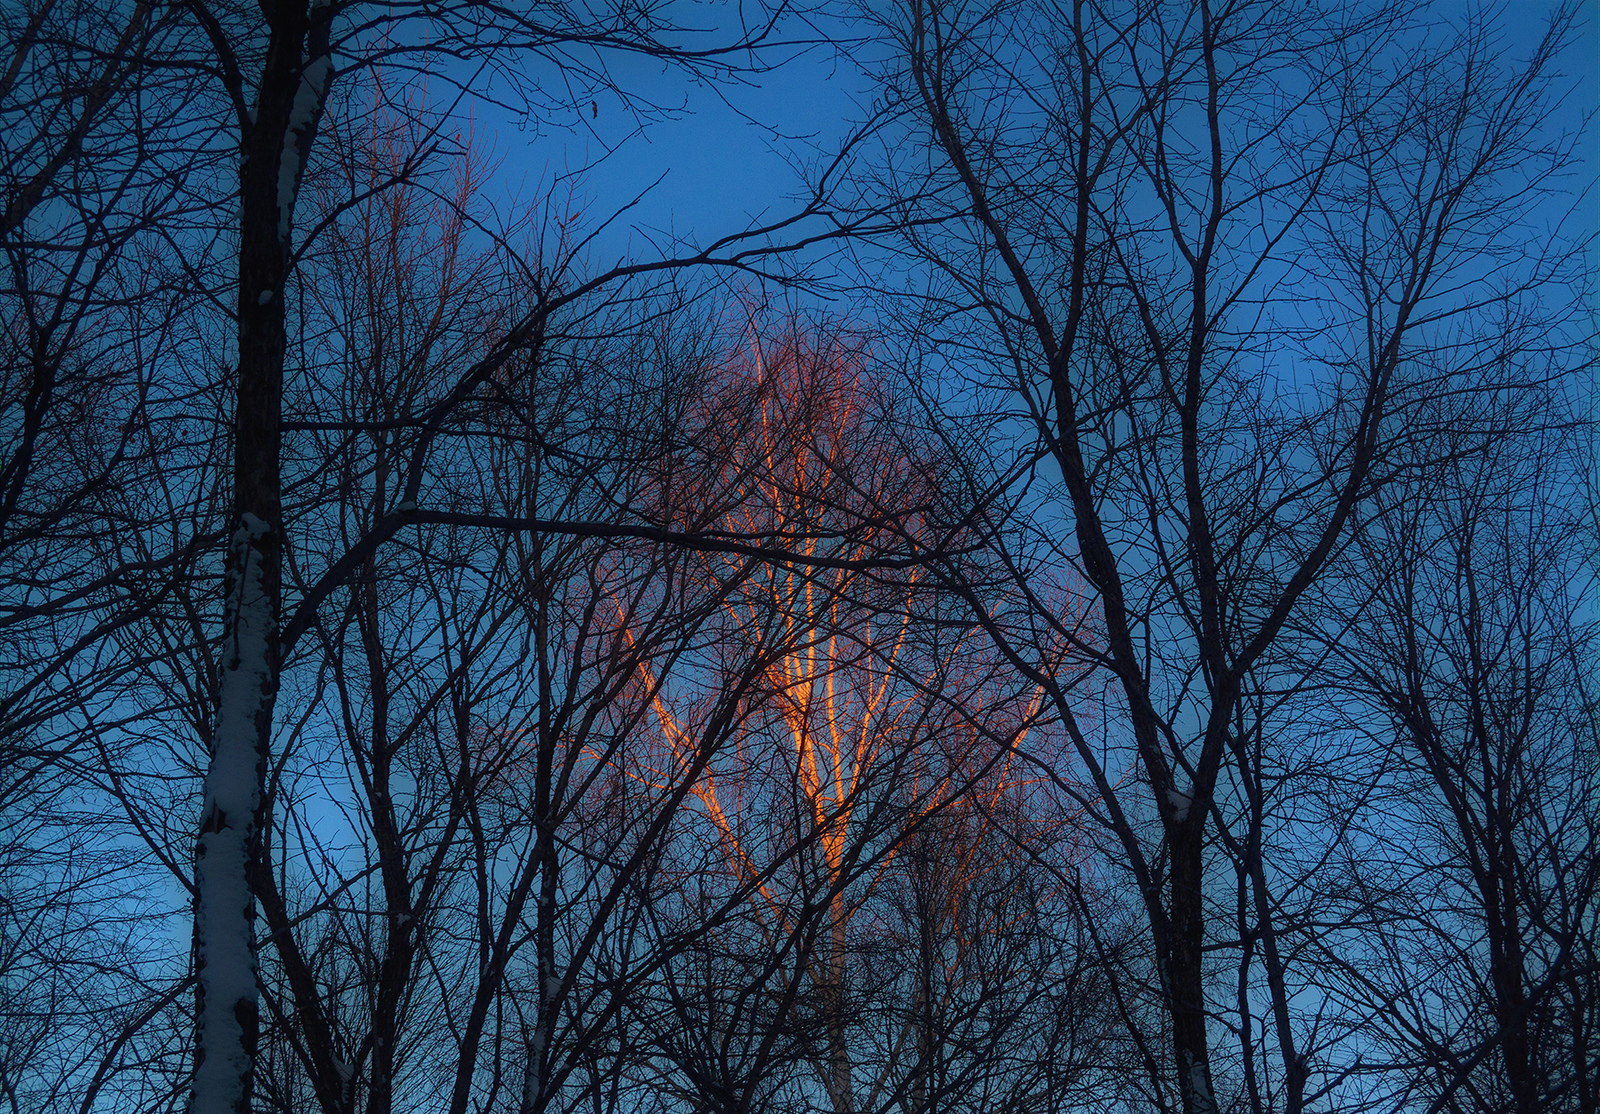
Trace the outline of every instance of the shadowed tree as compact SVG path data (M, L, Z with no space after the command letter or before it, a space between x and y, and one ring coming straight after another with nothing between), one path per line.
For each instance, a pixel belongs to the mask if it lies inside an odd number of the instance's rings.
M1008 622L950 566L943 582L964 595L1002 653L1040 691L1071 737L1083 800L1141 903L1159 1026L1135 1035L1147 1065L1147 1099L1161 1109L1210 1114L1238 1099L1298 1114L1344 1078L1335 1059L1306 1057L1319 1028L1297 1021L1281 962L1262 963L1259 989L1225 990L1212 976L1259 940L1270 955L1277 936L1271 865L1243 871L1244 929L1215 869L1219 839L1248 862L1251 716L1287 685L1285 631L1356 531L1427 399L1502 373L1491 360L1511 326L1525 344L1562 344L1555 298L1577 257L1561 241L1529 231L1547 173L1565 166L1571 140L1544 132L1554 60L1572 25L1564 10L1524 62L1500 62L1490 26L1471 15L1452 28L1413 20L1410 6L1247 3L969 5L918 0L878 14L894 55L880 64L887 150L862 187L871 207L897 198L906 216L893 246L936 276L899 301L958 457L972 460L971 482L1014 516L994 532L1028 623ZM1075 565L1092 594L1103 640L1091 645L1055 616L1032 579L1042 553ZM1102 726L1079 723L1074 677L1040 653L1037 631L1074 641L1117 680ZM1270 1052L1222 1078L1216 1035L1265 997Z
M285 627L284 417L289 307L300 291L297 263L313 238L297 238L296 211L302 187L321 159L317 138L338 79L378 69L424 71L436 65L468 95L488 92L485 74L495 74L531 112L550 107L545 81L520 68L525 63L558 75L566 91L614 88L604 60L608 52L644 54L708 77L745 63L772 29L770 12L711 45L674 25L665 5L543 3L515 10L468 4L403 4L372 8L360 3L276 0L249 11L195 0L182 8L204 33L210 52L196 61L214 80L239 152L236 286L231 289L238 363L226 376L236 407L229 442L232 470L226 592L213 730L195 858L196 1070L192 1109L197 1113L249 1109L259 1019L252 934L256 885L265 877L263 795L283 663L323 600L394 534L449 513L419 506L432 452L466 401L487 388L502 367L536 353L551 315L638 274L712 262L751 267L766 245L740 252L791 222L745 232L679 259L622 266L601 274L579 274L575 252L544 262L526 281L526 296L491 348L450 373L448 385L403 421L418 431L390 494L392 501L308 589ZM337 1080L325 1070L316 1079L323 1103L332 1102ZM480 517L476 525L524 529L526 519ZM425 145L404 161L400 178L411 177L428 153Z
M1340 606L1323 617L1320 633L1340 632L1328 649L1342 686L1368 715L1345 727L1373 737L1381 763L1372 780L1389 788L1347 836L1344 892L1351 922L1369 925L1366 953L1324 955L1325 982L1369 1018L1368 1035L1412 1068L1404 1092L1429 1111L1584 1111L1595 1101L1600 994L1595 935L1597 710L1591 681L1595 647L1592 501L1583 497L1593 459L1580 443L1586 432L1543 398L1488 391L1466 402L1489 437L1461 437L1460 403L1440 401L1434 450L1445 462L1387 486L1351 554L1352 567L1328 593Z

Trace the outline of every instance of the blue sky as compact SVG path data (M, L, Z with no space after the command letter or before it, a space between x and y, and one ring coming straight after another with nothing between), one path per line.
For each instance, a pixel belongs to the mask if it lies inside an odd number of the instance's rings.
M774 52L779 63L769 71L711 85L653 59L611 55L606 63L619 88L664 110L648 120L630 110L616 93L602 93L579 105L578 121L548 117L538 131L479 107L480 137L490 134L504 186L524 202L542 194L566 173L574 176L557 191L572 189L589 228L644 191L642 200L597 238L596 265L653 257L652 236L664 247L672 235L702 243L795 210L802 181L791 164L835 148L872 93L863 77L826 41ZM815 30L796 26L789 35L816 38Z
M770 71L711 86L648 57L610 55L605 62L618 87L669 111L643 125L615 93L602 93L574 107L577 115L545 112L537 131L479 106L480 138L491 138L504 189L525 203L544 194L564 174L578 172L557 191L575 190L572 201L584 213L579 224L590 228L644 191L639 203L596 238L591 268L655 257L674 236L702 243L793 211L801 182L791 164L837 149L850 122L861 119L874 91L858 69L825 40L768 54L781 61ZM1600 105L1600 0L1584 0L1584 23L1562 61L1572 92L1562 112L1547 123L1553 128L1578 129L1585 113ZM1507 57L1524 56L1534 46L1554 5L1547 0L1510 0L1497 15ZM1574 193L1589 190L1575 215L1589 230L1595 228L1593 182L1600 160L1600 132L1591 125L1581 149L1583 161L1566 184ZM829 23L788 26L780 36L816 40L860 30L855 24L836 19ZM1437 16L1451 20L1468 12L1467 0L1444 0L1432 9ZM684 5L702 26L719 5ZM700 37L727 38L713 29ZM1552 222L1566 214L1551 210Z

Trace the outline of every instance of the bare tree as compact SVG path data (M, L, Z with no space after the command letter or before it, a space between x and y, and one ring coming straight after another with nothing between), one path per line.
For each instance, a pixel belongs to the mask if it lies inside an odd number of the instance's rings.
M181 375L168 375L189 336L181 317L205 300L178 245L196 222L193 195L214 168L203 115L172 124L202 79L158 62L192 43L179 13L143 4L52 3L10 5L0 16L0 149L4 155L0 234L6 276L0 283L0 957L4 1005L0 1007L0 1087L16 1109L85 1109L100 1095L140 1096L153 1102L170 1091L179 1069L166 1044L184 964L160 918L161 868L142 846L109 834L122 807L105 760L126 750L114 731L101 732L150 646L134 647L128 632L189 583L210 537L203 453L184 460L166 450L193 430L183 416L207 409Z
M547 315L533 343L432 427L410 419L456 387L459 368L482 362L525 306L529 272L509 250L517 229L493 240L475 235L477 162L464 152L449 174L383 188L415 148L416 116L381 105L377 113L325 136L348 161L313 194L329 217L321 251L304 261L296 363L310 371L285 397L314 420L289 422L285 516L300 541L287 570L309 605L287 629L306 640L296 718L276 734L263 840L273 869L252 881L267 927L260 946L269 1022L257 1092L278 1109L389 1111L397 1107L571 1109L621 1085L609 1038L624 1004L684 940L648 935L650 875L697 773L738 727L751 678L763 676L768 648L759 643L725 654L700 686L709 704L681 770L650 782L629 778L654 694L692 664L702 673L718 642L707 629L761 556L758 536L711 531L720 494L702 485L709 504L681 511L677 484L716 470L703 459L712 436L681 401L708 372L694 317L661 298ZM398 495L425 484L433 513L406 543L380 547L370 541ZM749 538L726 566L693 555L719 538ZM417 444L432 438L424 469ZM694 544L661 546L668 534Z
M240 154L237 283L231 290L238 362L227 374L236 408L230 439L232 471L224 635L200 829L195 854L197 1009L196 1112L248 1109L259 1021L251 928L256 888L265 877L263 794L282 663L324 599L395 533L449 513L419 508L431 456L446 423L510 361L536 350L550 314L635 274L713 261L741 265L740 236L679 259L627 264L601 275L578 276L573 255L545 262L529 283L530 297L490 351L453 373L451 383L405 422L419 430L384 512L299 600L297 614L284 624L284 411L290 304L297 291L296 209L303 183L314 173L329 91L341 74L416 67L448 59L501 74L539 106L541 81L520 79L516 67L522 59L553 66L566 83L586 88L612 87L602 60L607 50L645 54L708 76L746 58L771 30L771 13L710 48L683 39L662 5L602 7L553 3L517 10L469 5L399 5L370 10L360 4L280 0L250 13L197 0L184 9L207 38L209 52L197 63L213 76ZM528 520L500 515L476 523L526 529ZM746 230L757 241L774 229Z
M1013 749L1038 723L1036 697L959 618L945 614L928 578L914 568L894 578L860 568L804 569L766 567L755 572L729 607L729 641L772 641L777 649L736 740L703 768L676 850L685 898L663 893L660 916L716 923L634 1006L666 1068L661 1091L692 1108L739 1110L821 1106L834 1111L951 1108L984 1101L1035 1102L1046 1092L1066 1101L1074 1046L1067 1033L1097 1011L1083 997L1079 954L1047 911L1062 912L1031 862L1064 839L1067 826L1040 813L1008 828L996 814L1024 812ZM870 356L804 322L775 323L757 314L714 408L729 415L721 445L710 453L738 497L726 514L730 531L833 534L864 518L878 532L928 543L939 534L941 461L917 459L891 400L874 384ZM696 710L673 703L669 689L655 703L668 752L660 766L685 768L694 756ZM870 556L873 537L815 544L808 552Z
M1033 625L1013 623L968 591L974 611L1015 666L1043 690L1071 736L1084 800L1140 896L1161 1028L1140 1038L1151 1102L1205 1114L1246 1095L1246 1081L1219 1079L1215 1027L1233 1024L1256 992L1223 995L1213 979L1224 951L1274 946L1274 898L1254 864L1241 873L1245 936L1230 938L1234 901L1217 902L1216 841L1248 853L1251 710L1284 686L1282 634L1362 518L1416 404L1480 375L1508 316L1557 317L1537 301L1571 259L1559 244L1529 257L1519 221L1541 197L1537 169L1562 166L1567 140L1542 134L1548 74L1571 21L1563 12L1525 65L1500 67L1488 27L1471 21L1457 30L1411 22L1399 8L1260 4L1011 5L993 9L918 0L884 20L896 56L883 70L885 116L905 120L868 191L899 198L906 214L899 246L943 280L911 308L941 381L968 374L968 395L928 392L961 422L947 436L966 447L979 488L998 475L1033 549L1010 545L1014 594ZM1266 964L1275 1067L1249 1095L1295 1114L1340 1084L1336 1064L1311 1062L1278 965ZM1036 629L1073 643L1115 678L1116 696L1102 725L1081 722L1072 680L1037 649ZM1102 642L1091 641L1053 614L1030 572L1048 557L1075 564L1095 593ZM975 414L991 416L983 435L971 435Z
M836 1112L861 1108L848 1031L854 1028L853 988L848 987L854 920L863 892L873 888L915 803L897 790L927 778L922 745L934 728L920 693L895 675L913 657L902 586L878 585L858 570L771 568L758 571L733 606L736 637L783 647L764 680L737 750L706 770L693 792L708 826L709 858L726 862L727 884L702 889L749 888L756 935L765 944L745 954L766 994L714 976L709 984L672 987L690 1021L714 1024L719 1012L698 1005L695 999L729 997L764 1006L767 994L781 999L767 1023L789 1028L786 1051L812 1056L818 1081ZM753 317L747 357L732 362L725 396L713 400L714 409L741 417L713 453L737 499L727 513L727 529L740 533L837 534L849 518L905 517L904 507L917 503L918 465L899 456L874 425L873 398L857 353L791 325L774 328ZM728 1041L753 1019L742 1018L724 1035L695 1026L680 1037L724 1047L705 1064L683 1055L689 1079L736 1108L751 1099L733 1097L772 1072L761 1060L781 1033L771 1028L752 1035L756 1060L729 1075ZM688 716L658 701L661 729L678 765L687 764ZM830 540L811 543L816 552L842 557L868 555L874 540L868 535L846 547Z
M1549 399L1494 392L1469 402L1488 438L1462 437L1462 406L1441 402L1438 428L1452 431L1443 462L1384 489L1336 594L1342 605L1325 623L1336 668L1373 717L1342 727L1368 733L1382 748L1374 781L1394 788L1349 831L1346 891L1362 903L1350 916L1370 924L1367 955L1326 957L1329 984L1350 997L1396 1060L1412 1067L1401 1085L1429 1110L1577 1111L1595 1101L1595 1038L1600 1002L1592 908L1596 884L1596 707L1588 678L1594 662L1594 625L1583 613L1594 592L1587 452L1577 446L1584 426L1563 425Z

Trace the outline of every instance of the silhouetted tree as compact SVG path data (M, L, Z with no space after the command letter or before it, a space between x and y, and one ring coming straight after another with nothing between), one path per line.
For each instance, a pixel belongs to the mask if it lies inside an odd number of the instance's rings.
M1253 717L1295 680L1284 633L1360 527L1428 399L1521 371L1490 365L1510 327L1529 346L1560 345L1562 309L1538 303L1570 274L1574 249L1531 230L1544 174L1564 166L1571 139L1544 131L1554 59L1572 24L1562 11L1526 61L1501 62L1488 24L1469 16L1456 28L1413 21L1410 6L1249 3L966 5L917 0L878 14L893 56L879 63L886 154L861 185L870 207L897 200L905 217L895 245L935 277L901 301L928 390L1005 546L1020 623L965 585L969 572L952 564L945 575L1016 668L1042 691L1074 743L1073 782L1141 903L1157 1027L1136 1038L1149 1069L1146 1099L1161 1109L1210 1114L1239 1100L1298 1114L1344 1078L1335 1056L1308 1057L1322 1030L1296 1017L1296 986L1318 984L1284 947L1270 849L1258 840L1268 759ZM1038 577L1069 561L1094 595L1094 641L1053 610ZM1100 723L1082 722L1074 670L1055 664L1061 640L1096 658L1116 684ZM1221 1076L1217 1034L1250 1020L1272 1030L1262 1057L1248 1036L1240 1075ZM1237 895L1225 894L1220 842L1242 862ZM1264 962L1234 967L1234 983L1218 981L1228 958L1254 954Z

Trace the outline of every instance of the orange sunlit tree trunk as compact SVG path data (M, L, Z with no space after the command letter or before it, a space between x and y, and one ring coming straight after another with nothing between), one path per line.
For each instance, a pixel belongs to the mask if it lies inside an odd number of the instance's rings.
M701 873L692 883L702 895L739 887L749 898L737 923L718 935L727 963L705 956L668 989L677 1014L659 1030L672 1033L682 1090L735 1108L772 1100L782 1090L819 1091L826 1107L840 1114L931 1102L935 998L949 990L947 978L933 986L934 949L969 929L1000 931L1000 910L965 909L961 893L1000 860L1023 857L987 815L1031 776L1013 767L1012 745L1037 724L1037 702L1030 691L1002 688L972 643L933 622L937 605L915 570L893 579L851 568L809 569L766 565L724 609L727 638L777 646L735 745L710 762L693 787L695 825L682 836ZM917 461L887 429L892 410L870 377L861 348L796 320L776 323L752 313L747 341L707 406L739 419L715 424L725 526L732 533L804 533L810 555L864 559L888 536L917 537L937 511L937 461ZM683 768L693 754L695 712L661 689L653 702L664 740L657 769ZM892 900L918 872L928 882L929 850L945 830L962 832L967 845L908 919ZM924 962L910 980L884 978L917 945L897 934L922 937ZM921 918L921 929L901 932L897 922ZM721 1014L700 1004L721 1001Z

